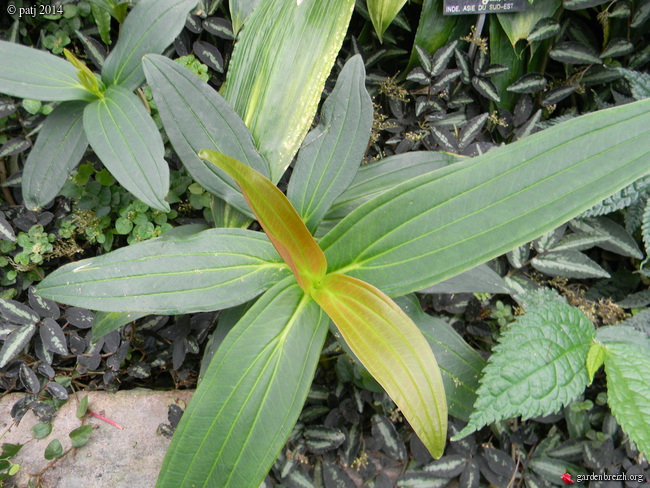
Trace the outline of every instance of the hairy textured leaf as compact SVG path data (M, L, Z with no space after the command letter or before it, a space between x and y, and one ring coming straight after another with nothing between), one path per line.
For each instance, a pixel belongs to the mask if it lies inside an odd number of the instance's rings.
M345 275L335 273L326 275L320 287L312 290L312 296L332 319L348 345L359 360L393 399L422 441L434 457L441 457L444 448L447 428L447 408L443 383L436 361L424 337L412 320L389 298L379 290L364 282Z
M343 40L354 4L354 0L305 0L298 5L295 1L262 0L249 16L234 49L222 95L240 115L252 133L258 149L269 160L271 180L277 182L294 156L311 124L320 99L321 92Z
M22 188L25 204L28 208L35 210L46 205L56 197L65 183L71 171L76 167L89 144L85 134L82 119L85 102L70 102L59 105L46 119L39 133L37 140L26 161L23 171Z
M380 42L383 42L382 38L383 34L406 2L406 0L367 0L367 6L369 15Z
M650 171L650 101L641 101L579 117L490 152L411 179L377 196L352 212L319 242L326 255L330 270L345 273L371 283L390 295L397 296L425 288L458 274L527 242L553 229Z
M501 420L521 415L523 419L554 413L581 394L589 381L586 366L587 355L595 335L594 324L579 310L557 300L538 307L531 307L525 315L519 317L501 336L485 369L478 392L478 399L468 425L456 437L461 438L485 425Z
M269 180L259 173L239 161L214 151L202 150L199 156L218 166L232 177L239 184L250 207L272 243L285 262L289 265L301 287L305 290L309 290L314 284L322 279L327 270L327 264L323 253L305 226L300 217L284 194Z
M0 92L14 97L50 101L79 100L91 100L95 98L90 92L83 88L77 76L77 70L68 62L45 51L34 49L12 42L0 41Z
M218 349L175 433L165 459L157 484L158 488L186 486L217 486L221 488L257 488L263 480L290 433L299 415L308 392L328 328L329 321L316 304L307 298L291 277L275 286L262 296L235 326Z
M221 95L190 71L176 63L162 56L150 55L144 58L143 65L167 133L175 149L188 171L201 186L229 203L245 214L252 215L237 185L223 170L207 167L197 154L202 149L212 149L243 162L265 176L270 176L268 163L257 151L250 133L243 122Z
M313 233L336 198L350 185L356 174L367 147L373 120L373 111L372 102L365 88L365 70L361 56L357 55L350 59L344 67L331 94L323 105L319 125L306 136L296 162L286 195L304 221L307 228Z
M650 97L650 74L633 70L630 70L622 68L617 68L618 72L623 75L630 85L633 96L635 100L641 100Z
M36 289L40 295L61 302L107 312L129 310L143 312L173 314L215 310L231 307L253 298L287 274L288 270L264 235L258 232L236 229L214 229L187 236L164 236L120 249L101 256L66 265L47 276Z
M400 307L413 321L423 334L432 350L439 366L443 381L450 415L467 421L476 400L476 394L479 384L479 378L486 363L484 359L470 346L461 337L449 324L424 312L415 296L411 295L404 297L399 297L395 301Z
M161 54L180 32L185 24L186 16L190 9L196 5L197 0L141 0L130 13L121 27L119 39L112 51L104 63L102 71L102 79L106 85L118 84L130 91L134 90L142 84L145 78L142 66L142 57L148 53Z
M87 105L84 111L83 120L85 131L91 146L111 173L124 187L149 206L165 212L169 212L169 205L164 199L169 189L169 166L163 158L164 148L160 134L155 124L136 95L121 86L111 86L106 90L104 98Z
M648 382L650 375L650 348L643 344L627 343L604 343L606 351L604 362L607 379L607 393L608 403L616 419L623 429L641 452L650 455L650 424L646 421L650 416L650 386Z

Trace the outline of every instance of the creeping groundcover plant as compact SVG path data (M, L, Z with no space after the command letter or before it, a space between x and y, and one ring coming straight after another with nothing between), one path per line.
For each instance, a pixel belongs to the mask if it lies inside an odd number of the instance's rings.
M458 415L453 390L445 400L443 380L430 347L415 323L391 298L406 295L457 275L552 230L650 171L650 99L579 117L480 156L458 161L441 153L415 153L393 157L358 170L370 134L372 111L362 60L355 56L347 62L330 97L324 102L319 125L306 136L297 157L286 195L242 158L266 165L243 121L221 96L188 71L160 55L147 55L142 64L158 105L182 94L180 101L205 100L196 108L179 102L173 113L160 113L172 141L202 160L209 171L236 184L264 232L229 228L199 230L194 226L177 228L162 237L61 267L38 286L40 296L105 312L184 313L231 308L254 299L217 349L174 436L157 483L162 487L257 487L261 483L296 422L308 392L331 320L349 349L388 392L434 457L443 453L448 403L451 415ZM195 111L209 105L217 113L233 144L225 149L194 145L189 139L175 138L179 130L205 130ZM492 413L472 419L471 429L494 420ZM96 336L111 331L106 327L94 331ZM599 362L591 358L590 371Z

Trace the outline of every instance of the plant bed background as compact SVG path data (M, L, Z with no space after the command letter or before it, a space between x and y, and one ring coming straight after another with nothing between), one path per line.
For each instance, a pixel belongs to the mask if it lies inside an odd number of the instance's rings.
M364 1L358 3L340 53L325 87L323 98L330 94L346 59L361 53L366 69L366 86L373 98L373 130L363 163L369 165L382 157L424 150L474 156L579 115L650 96L648 35L649 2L564 2L522 25L505 16L440 18L441 2L408 3L378 42ZM170 213L154 209L124 190L90 149L54 201L36 212L25 207L21 189L21 170L44 120L56 104L5 97L0 100L0 238L0 265L2 364L0 386L4 393L27 392L11 408L12 421L19 421L28 410L46 425L83 392L127 390L142 387L157 390L194 389L203 368L239 314L236 310L178 315L139 315L95 343L91 341L94 313L86 309L63 306L36 296L33 287L59 266L156 237L177 226L214 223L210 194L191 178L165 138L165 159L171 168ZM607 407L606 379L602 369L582 395L552 416L498 422L463 439L449 442L443 457L435 462L378 383L329 336L319 361L318 370L299 421L265 481L265 486L386 487L443 487L453 482L463 488L561 485L564 472L644 475L645 482L590 482L590 486L649 486L648 460L636 450ZM623 324L650 335L648 272L644 269L650 225L648 198L650 183L647 176L562 227L487 264L498 277L478 291L468 282L434 286L417 294L423 311L451 325L485 359L503 332L523 311L517 295L543 288L563 297L597 326ZM0 38L61 54L65 47L90 66L117 38L117 20L93 2L61 2L61 13L45 16L0 15ZM223 84L233 45L228 5L208 1L202 12L195 11L166 55L218 88ZM39 332L15 339L21 320L12 306L37 320ZM168 421L157 427L160 436L171 436L180 417L179 406L171 406ZM160 130L163 126L149 87L141 91ZM2 473L8 476L19 456L6 446ZM449 437L458 433L465 423L451 420ZM103 428L90 434L98 443L105 441ZM444 29L426 23L434 14ZM34 486L47 482L45 476L31 478ZM287 174L278 185L286 189Z

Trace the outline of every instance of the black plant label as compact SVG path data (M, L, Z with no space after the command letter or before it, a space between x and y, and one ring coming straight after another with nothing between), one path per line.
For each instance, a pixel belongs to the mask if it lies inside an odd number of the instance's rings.
M524 11L526 4L526 0L444 0L443 15L471 15L487 13L507 13Z

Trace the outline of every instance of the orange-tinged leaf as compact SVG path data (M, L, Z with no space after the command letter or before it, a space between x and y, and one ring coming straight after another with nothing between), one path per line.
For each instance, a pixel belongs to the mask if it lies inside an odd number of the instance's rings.
M394 401L433 456L439 458L443 452L447 429L447 407L442 379L436 360L426 340L413 322L390 298L372 285L352 277L337 273L331 273L326 276L321 286L312 290L312 297L332 319L353 352Z
M285 262L289 265L301 287L308 293L314 285L322 280L327 270L327 265L324 254L287 198L270 180L243 163L218 152L204 149L198 154L201 158L210 161L231 176L240 187L246 200L271 242Z

